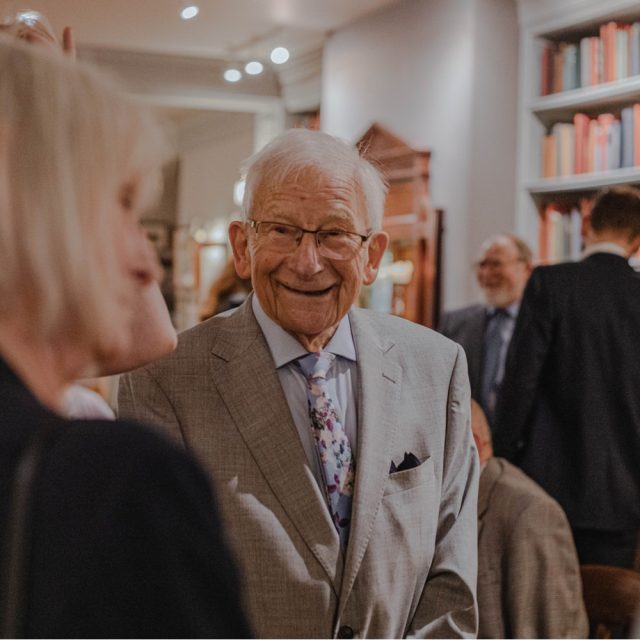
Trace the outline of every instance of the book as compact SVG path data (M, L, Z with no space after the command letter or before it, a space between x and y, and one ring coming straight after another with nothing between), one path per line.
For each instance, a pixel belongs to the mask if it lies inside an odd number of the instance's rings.
M634 158L634 166L640 166L640 104L637 103L632 106L633 112L633 136Z
M591 37L583 37L580 41L580 49L579 53L580 67L580 87L592 86L591 69Z
M588 163L587 150L589 131L590 118L585 114L577 112L574 116L575 144L575 164L574 168L576 174L585 173L588 171Z
M634 150L633 107L626 107L621 110L621 167L630 167L634 166Z
M556 142L555 136L551 134L544 136L543 141L542 164L542 177L555 177L557 174L557 165Z
M608 131L606 158L606 169L609 170L619 169L621 165L621 124L619 120L615 119L610 124Z
M549 95L552 91L553 85L553 55L554 51L552 43L545 41L542 46L541 56L540 77L540 95L543 96Z
M555 93L563 91L563 77L564 59L566 44L561 42L557 48L555 49L553 57L553 80L552 91Z
M563 75L562 90L566 91L578 88L580 86L578 56L578 47L574 44L566 44L564 48L563 63Z
M635 22L631 25L629 38L630 44L629 48L630 52L629 73L634 76L636 75L640 75L640 22Z
M629 35L630 25L617 25L616 36L616 79L619 80L628 77L629 73L628 69L629 55Z

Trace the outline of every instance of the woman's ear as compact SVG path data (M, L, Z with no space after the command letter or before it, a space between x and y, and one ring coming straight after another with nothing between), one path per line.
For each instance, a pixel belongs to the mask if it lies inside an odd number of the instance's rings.
M242 278L251 278L251 257L249 251L247 231L247 225L240 221L233 221L229 227L229 237L232 249L234 262L237 274Z
M388 246L389 242L389 235L385 232L379 231L372 234L367 244L367 261L365 268L363 281L365 285L370 285L375 281L381 261Z

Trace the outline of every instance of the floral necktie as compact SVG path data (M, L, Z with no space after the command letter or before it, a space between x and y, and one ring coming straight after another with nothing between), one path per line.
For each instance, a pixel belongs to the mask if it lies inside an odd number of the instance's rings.
M355 473L355 462L352 456L351 447L343 425L328 391L326 376L335 356L327 352L309 353L298 361L307 383L307 395L312 432L317 446L327 493L330 513L339 535L342 549L346 549L349 533Z

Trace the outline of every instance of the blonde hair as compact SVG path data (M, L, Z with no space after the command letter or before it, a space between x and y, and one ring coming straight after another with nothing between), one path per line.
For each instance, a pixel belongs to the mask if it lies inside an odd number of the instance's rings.
M0 319L28 311L28 322L43 340L51 342L62 336L102 352L110 350L114 324L122 326L122 311L114 297L121 288L123 273L114 250L117 234L115 211L124 188L133 185L141 206L148 204L159 186L161 164L167 149L163 134L146 109L125 98L116 84L86 65L48 54L34 47L0 36L0 300Z

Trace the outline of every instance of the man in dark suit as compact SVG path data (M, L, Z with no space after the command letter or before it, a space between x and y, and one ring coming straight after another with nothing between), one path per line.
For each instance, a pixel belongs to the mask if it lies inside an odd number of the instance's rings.
M524 289L532 268L532 253L526 243L518 237L507 234L501 234L484 241L480 256L475 264L477 280L485 299L485 303L468 306L445 314L438 328L441 333L462 345L467 355L472 396L482 407L491 426L492 425L498 391L502 382L506 355Z
M640 248L640 191L629 187L616 187L599 194L594 203L584 256L580 262L535 268L526 289L507 360L505 380L496 412L495 452L516 463L562 504L570 522L581 562L632 566L640 522L640 346L640 280L627 261Z

